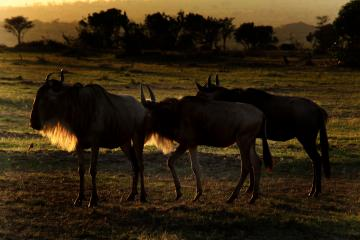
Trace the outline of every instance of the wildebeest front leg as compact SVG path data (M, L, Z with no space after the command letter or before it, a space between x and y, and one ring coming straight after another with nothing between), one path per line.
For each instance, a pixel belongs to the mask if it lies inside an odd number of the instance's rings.
M92 179L92 190L91 197L89 202L88 207L93 207L97 205L98 199L96 184L97 165L97 157L98 159L99 148L97 147L92 147L91 150L92 155L91 158L91 163L89 171L91 175Z
M200 166L197 157L197 147L194 147L189 149L190 156L191 162L191 166L196 179L196 194L193 200L193 201L197 201L202 194L203 190L202 191L201 179L201 175Z
M134 201L136 196L138 192L137 191L138 179L138 175L139 169L138 171L138 166L135 154L134 149L131 145L131 142L129 142L120 148L122 149L122 150L129 160L131 164L133 173L132 176L132 188L131 192L127 198L127 201Z
M182 195L181 191L181 187L179 179L174 168L174 164L175 160L179 158L186 150L187 148L181 145L179 145L177 149L171 155L168 159L167 164L170 170L173 177L174 182L176 190L176 200L178 200Z
M83 150L81 149L77 149L78 160L78 164L79 182L79 192L77 197L75 201L74 202L74 206L80 206L82 205L82 201L84 198L84 165L83 160L84 162Z
M144 169L143 156L144 140L144 136L141 134L139 134L135 136L133 142L133 147L134 149L137 162L140 175L141 190L140 195L140 201L142 202L146 202L147 195L146 193L144 179Z

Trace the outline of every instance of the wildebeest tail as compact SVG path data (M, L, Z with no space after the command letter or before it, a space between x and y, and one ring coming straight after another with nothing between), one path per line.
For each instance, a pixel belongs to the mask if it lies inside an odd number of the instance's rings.
M323 166L324 170L325 177L329 178L330 176L330 171L329 152L329 147L327 134L326 125L328 116L325 110L321 109L322 115L321 123L320 128L320 146L322 161Z
M263 154L263 159L265 167L269 169L270 170L272 170L273 165L271 153L269 149L269 146L267 140L267 131L266 127L267 123L265 117L262 126L262 132L261 137L262 135Z

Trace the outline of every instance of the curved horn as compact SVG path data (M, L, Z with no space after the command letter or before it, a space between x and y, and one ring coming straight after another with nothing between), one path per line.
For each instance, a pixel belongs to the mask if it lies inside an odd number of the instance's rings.
M147 85L146 86L148 89L151 99L151 100L154 104L156 101L155 95L154 94L150 87Z
M55 73L53 72L52 72L48 74L47 75L45 79L46 83L47 82L50 80L50 76Z
M60 81L61 83L64 82L64 71L62 68L60 71Z
M211 80L212 75L210 74L208 78L208 87L212 85Z
M140 84L141 92L141 102L143 105L146 104L146 101L143 90L143 86L144 85Z
M199 83L195 81L195 83L199 91L201 91L203 88Z
M218 74L216 74L216 86L220 86L219 77L218 79Z

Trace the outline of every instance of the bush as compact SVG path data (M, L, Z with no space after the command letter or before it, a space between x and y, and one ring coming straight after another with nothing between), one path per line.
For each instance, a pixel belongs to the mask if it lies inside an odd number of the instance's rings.
M34 41L22 43L14 47L14 49L20 51L39 52L58 52L63 51L68 49L68 46L62 43L52 40L40 40L38 41Z

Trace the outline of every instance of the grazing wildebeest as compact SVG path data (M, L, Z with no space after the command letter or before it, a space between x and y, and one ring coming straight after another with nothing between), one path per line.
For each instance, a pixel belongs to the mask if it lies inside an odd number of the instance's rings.
M92 192L88 207L97 205L98 197L96 187L97 160L100 147L113 149L112 148L120 147L131 162L133 171L132 190L127 200L134 200L137 190L137 183L139 171L141 175L141 200L145 202L146 198L143 180L143 175L142 156L144 141L144 118L146 111L144 107L133 97L124 95L116 95L109 93L99 85L91 84L84 86L78 82L71 86L63 83L64 79L63 71L61 71L61 81L50 79L51 73L47 75L45 82L38 90L33 105L30 122L32 128L39 131L50 139L51 143L55 144L68 151L76 151L78 159L80 183L79 194L74 203L75 206L80 206L84 197L84 166L83 162L84 158L83 150L91 147L91 163L89 171L92 177ZM138 166L138 160L142 163Z
M310 100L301 97L279 96L268 93L264 91L252 88L244 89L228 89L221 87L217 75L215 85L211 83L211 76L209 76L208 83L203 86L197 83L197 86L199 91L197 95L208 99L235 102L241 102L251 104L257 107L265 114L267 121L267 138L276 141L286 141L295 138L300 142L311 159L313 163L313 181L309 196L318 196L321 192L321 166L323 163L324 172L326 177L330 177L330 165L328 152L329 150L326 127L327 117L326 111ZM317 133L320 132L320 137L321 157L318 152L316 146Z
M264 114L259 110L248 104L211 101L193 96L188 96L181 99L169 98L157 103L154 95L151 89L147 86L151 97L151 101L146 101L143 91L143 86L141 86L141 102L148 111L146 118L147 134L155 134L158 143L177 142L179 145L169 158L167 163L173 177L176 189L176 200L182 196L180 182L174 168L174 162L187 150L189 150L192 169L196 178L196 194L193 201L196 201L202 194L202 189L200 177L200 170L197 155L197 145L203 145L217 147L226 147L236 142L240 150L242 164L241 165L241 174L240 179L228 202L232 202L237 197L245 179L249 172L254 172L252 173L254 185L253 192L250 202L253 203L258 197L261 163L255 151L255 146L256 136L263 131L266 125ZM271 157L268 147L265 151L264 161L266 166L271 168Z

